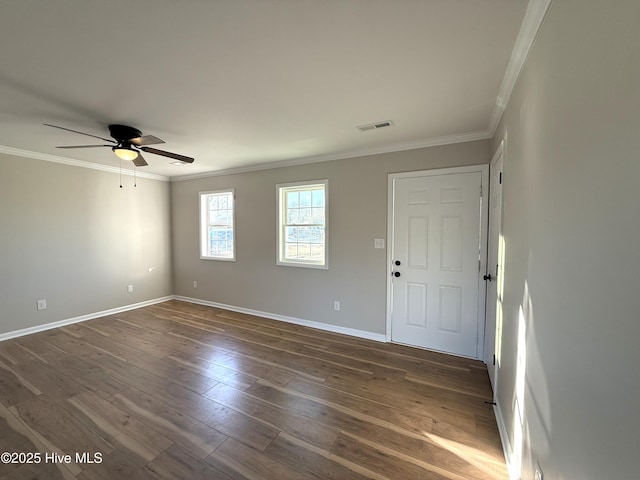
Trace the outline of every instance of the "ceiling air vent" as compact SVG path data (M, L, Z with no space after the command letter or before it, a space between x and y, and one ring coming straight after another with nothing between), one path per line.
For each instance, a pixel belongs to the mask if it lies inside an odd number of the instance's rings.
M393 126L393 123L390 119L386 121L382 121L358 126L356 128L362 132L379 129L381 128Z

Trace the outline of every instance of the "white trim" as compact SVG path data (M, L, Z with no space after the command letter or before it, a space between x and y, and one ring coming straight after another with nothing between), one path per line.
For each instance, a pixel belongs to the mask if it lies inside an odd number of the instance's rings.
M486 170L488 173L488 164L479 164L475 165L472 165L456 167L451 167L413 171L394 173L389 173L389 178L408 178L428 176L434 176L450 174L475 173L477 172L481 173Z
M0 334L0 342L6 340L43 331L89 320L105 316L119 313L172 300L174 296L167 296L158 298L101 311L87 314L71 318L35 326Z
M195 298L180 296L174 296L175 300L183 301L196 304L218 308L236 312L258 316L270 319L317 329L329 332L341 334L360 338L380 342L386 342L385 335L356 329L303 319L240 307Z
M62 164L84 168L109 172L119 174L121 170L117 167L67 158L59 156L36 152L0 145L0 153L39 160ZM136 169L135 174L136 177L162 181L170 181L169 177L140 171ZM135 172L131 169L123 168L121 172L124 175L133 176Z
M535 41L553 0L529 0L526 11L503 79L489 123L488 133L490 133L489 137L493 137L507 105L516 82L526 62L535 42Z
M503 449L503 452L510 480L521 480L520 471L516 471L516 466L513 457L513 450L509 438L508 430L505 423L500 404L496 399L496 404L493 409Z
M498 393L498 377L499 371L498 366L498 359L494 357L490 358L486 355L495 355L485 349L485 357L483 361L487 365L487 369L493 369L493 381L492 385L494 402L496 401ZM504 171L504 161L505 143L506 139L503 138L496 150L489 164L490 175L489 182L489 192L487 204L488 209L492 208L490 206L492 193L491 190L491 180L492 172L498 159L502 155L502 171ZM487 239L486 249L487 251L486 260L488 263L489 257L489 249L492 247L489 243L491 213L489 209L487 219ZM502 232L502 215L504 204L503 196L501 194L500 207L500 220L499 218L500 228L498 233ZM494 331L492 332L494 337L494 352L496 347L495 336L497 328L497 323L494 319ZM486 310L487 306L485 301L485 326L487 321ZM485 330L485 348L486 344L486 332ZM486 291L485 297L489 294ZM499 243L499 234L498 241Z
M67 319L0 334L0 342L6 340L72 324L136 309L172 300L176 300L238 312L262 317L274 320L308 327L326 331L384 343L386 342L385 335L371 332L293 317L235 306L194 298L176 295L171 295L137 303L114 308Z
M448 135L411 142L406 142L371 148L361 149L337 153L330 153L284 160L254 164L246 166L179 176L172 176L169 181L174 182L203 178L266 170L277 168L340 160L365 156L396 152L415 149L490 139L493 134L488 130L460 134Z
M387 290L386 300L387 304L386 317L385 340L392 343L392 283L391 276L394 246L394 224L394 187L396 179L466 173L480 173L482 193L481 204L480 235L480 267L478 272L479 282L477 313L478 331L477 337L476 354L474 358L482 361L484 357L486 284L481 277L486 270L488 231L488 203L484 200L488 197L489 165L485 164L476 165L388 174L387 238L388 239L386 280Z
M481 170L481 191L480 248L480 268L478 274L479 295L478 300L478 320L477 359L483 361L485 356L486 316L486 282L483 277L487 271L488 251L488 230L489 198L490 184L489 165L484 164Z

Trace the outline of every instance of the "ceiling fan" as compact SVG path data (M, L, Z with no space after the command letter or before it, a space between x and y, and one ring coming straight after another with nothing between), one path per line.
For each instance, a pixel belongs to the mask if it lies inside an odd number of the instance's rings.
M152 135L143 135L138 129L128 126L116 124L112 124L108 126L110 135L114 139L109 139L59 126L50 124L43 124L47 126L95 138L102 140L111 144L92 145L57 146L56 148L71 149L103 147L109 147L120 159L132 161L135 166L140 167L148 165L141 152L150 153L174 159L186 163L190 163L194 162L194 158L166 151L148 147L148 145L154 145L166 142Z

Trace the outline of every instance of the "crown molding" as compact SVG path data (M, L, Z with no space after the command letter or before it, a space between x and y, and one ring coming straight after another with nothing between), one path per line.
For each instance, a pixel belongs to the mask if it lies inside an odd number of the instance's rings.
M370 148L347 151L343 152L296 158L287 160L278 161L247 165L247 166L205 172L180 176L171 176L170 182L190 180L215 176L220 176L294 166L332 161L388 153L459 143L488 139L493 137L487 129L482 131L436 137L413 142L405 142Z
M59 156L36 152L0 145L0 153L39 160L79 167L119 174L134 176L134 171L125 168L121 170L117 167L82 161ZM163 181L169 181L169 177L143 172L136 170L135 177Z
M488 129L491 137L493 137L509 100L516 82L527 60L542 25L546 17L553 0L530 0L527 6L519 32L506 70L490 120Z

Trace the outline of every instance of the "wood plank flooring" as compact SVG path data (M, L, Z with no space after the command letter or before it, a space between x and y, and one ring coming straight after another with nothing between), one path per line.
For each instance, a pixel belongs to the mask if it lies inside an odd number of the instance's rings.
M40 463L0 463L0 479L218 479L279 480L302 479L396 480L400 479L499 480L508 478L492 407L486 403L492 396L485 366L479 362L396 345L383 344L179 301L168 302L11 340L0 343L0 452L40 453ZM44 454L72 455L69 463L51 461Z

